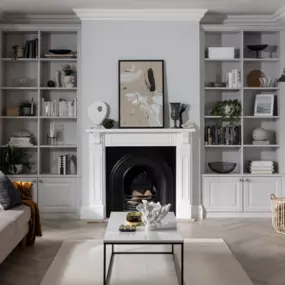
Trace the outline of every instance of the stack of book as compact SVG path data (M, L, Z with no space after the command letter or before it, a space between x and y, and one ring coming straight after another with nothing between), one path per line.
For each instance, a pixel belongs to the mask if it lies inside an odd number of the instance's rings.
M249 172L252 174L271 174L275 173L275 165L273 161L250 161L248 166L249 168Z
M31 137L12 137L14 136L10 137L9 145L11 145L21 147L33 146L33 144L31 142Z
M6 116L19 116L19 107L15 107L11 108L7 108L5 112Z
M205 145L239 145L241 142L241 127L239 126L227 126L223 127L217 126L207 126L205 129Z
M232 70L232 71L228 73L227 84L229 88L240 88L242 87L241 80L241 71L237 69L236 69Z
M35 40L27 40L24 49L24 58L38 58L38 39L33 39Z
M42 98L42 116L51 116L70 117L76 117L77 115L77 100L75 99L71 101L67 101L62 99L59 100L47 101L46 102L44 98Z

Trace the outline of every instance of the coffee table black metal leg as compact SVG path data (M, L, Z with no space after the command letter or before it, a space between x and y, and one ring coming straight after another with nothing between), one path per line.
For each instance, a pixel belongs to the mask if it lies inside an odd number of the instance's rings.
M180 279L181 277L180 284L183 285L184 279L184 243L182 243L181 246L181 274Z
M106 285L106 245L104 242L103 248L104 246L103 251L103 285Z

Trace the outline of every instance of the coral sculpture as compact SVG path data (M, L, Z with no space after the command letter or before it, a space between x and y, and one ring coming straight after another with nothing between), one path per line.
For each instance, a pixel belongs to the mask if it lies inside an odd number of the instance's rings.
M155 230L162 220L167 214L170 210L171 204L166 204L168 205L162 206L158 201L157 203L153 202L149 202L146 200L142 200L142 204L139 204L136 208L138 211L142 213L142 220L145 226L146 231L147 230Z

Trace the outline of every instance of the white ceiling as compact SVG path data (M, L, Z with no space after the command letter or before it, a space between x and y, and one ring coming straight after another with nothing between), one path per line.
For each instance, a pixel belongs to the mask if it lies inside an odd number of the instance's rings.
M71 14L73 8L199 8L208 9L210 12L226 14L272 14L283 6L285 5L285 0L206 0L145 0L69 0L0 0L0 8L3 12L22 13L42 13Z

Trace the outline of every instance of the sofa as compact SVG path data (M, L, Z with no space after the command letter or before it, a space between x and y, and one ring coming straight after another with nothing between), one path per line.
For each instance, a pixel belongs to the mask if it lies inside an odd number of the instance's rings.
M4 260L10 253L21 241L27 234L29 230L29 223L31 216L31 212L30 207L25 205L21 205L5 211L0 211L0 263L4 261Z

